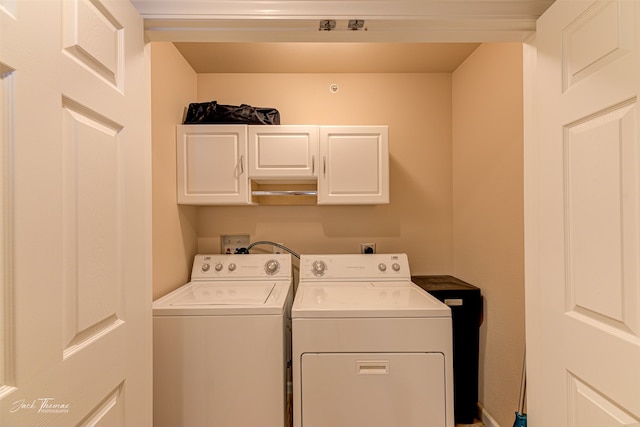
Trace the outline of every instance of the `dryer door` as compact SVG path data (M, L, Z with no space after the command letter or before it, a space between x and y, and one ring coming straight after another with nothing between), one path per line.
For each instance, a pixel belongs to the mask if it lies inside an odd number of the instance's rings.
M301 375L302 427L445 427L446 414L445 397L445 366L443 353L304 353L301 359Z

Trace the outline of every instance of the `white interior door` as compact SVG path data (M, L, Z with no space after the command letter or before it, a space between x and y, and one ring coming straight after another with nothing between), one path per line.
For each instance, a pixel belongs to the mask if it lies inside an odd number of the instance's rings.
M535 156L530 164L535 179L529 182L527 192L532 208L527 210L527 231L535 233L527 238L527 278L528 296L528 329L529 385L528 418L532 426L609 427L640 426L640 135L638 101L640 90L640 3L636 0L558 0L538 21L537 48L537 139L527 151Z
M0 0L0 140L2 151L0 213L2 221L0 295L1 334L0 347L0 426L71 425L145 426L151 423L150 156L149 78L141 17L127 0Z

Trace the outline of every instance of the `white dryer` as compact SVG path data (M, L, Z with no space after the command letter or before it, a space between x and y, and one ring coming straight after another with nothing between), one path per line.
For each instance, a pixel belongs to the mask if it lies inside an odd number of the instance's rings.
M454 427L453 394L452 333L451 312L447 306L411 282L408 260L406 254L384 254L346 255L301 255L299 284L292 308L293 359L294 427Z
M289 254L245 254L241 255L196 255L190 282L153 303L154 395L154 426L282 427L289 425L287 406L287 366L290 360L290 310L293 297L291 258Z

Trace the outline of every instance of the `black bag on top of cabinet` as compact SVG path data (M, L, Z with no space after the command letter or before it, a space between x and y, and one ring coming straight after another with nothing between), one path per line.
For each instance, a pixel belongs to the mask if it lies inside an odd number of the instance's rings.
M226 105L218 104L216 100L202 103L190 103L183 124L240 124L263 125L280 125L280 115L277 109L273 108L267 108L255 107L245 104L238 106Z

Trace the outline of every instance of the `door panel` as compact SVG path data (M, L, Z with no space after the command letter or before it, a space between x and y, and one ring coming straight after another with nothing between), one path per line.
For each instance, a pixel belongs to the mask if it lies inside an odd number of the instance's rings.
M120 295L123 291L122 277L118 257L122 250L123 190L120 184L122 179L120 172L123 168L121 156L121 126L110 122L99 114L68 101L63 103L63 208L66 213L64 217L63 238L65 311L64 342L68 344L65 353L75 348L81 343L89 343L98 335L107 329L115 327L122 322L122 307Z
M595 75L599 71L617 62L622 57L630 54L635 50L634 27L634 3L629 1L607 1L598 1L587 11L579 16L561 31L564 48L562 53L563 69L563 90L565 91L584 79Z
M117 87L122 84L122 63L124 28L112 14L102 5L98 2L93 2L86 0L64 1L63 6L62 46L66 54L75 59L89 70Z
M639 36L640 4L633 0L558 0L538 21L537 48L537 76L538 138L529 152L537 155L533 163L538 180L526 189L539 204L528 212L530 220L538 223L528 230L538 230L535 243L528 238L529 256L527 282L535 288L540 300L534 304L540 310L528 314L527 322L533 326L527 339L530 383L528 405L531 424L579 427L640 426L640 335L640 274L640 215L638 94L640 90L640 40Z
M177 146L177 192L178 203L207 205L222 204L249 204L249 182L246 168L247 146L247 125L179 125L176 130Z
M2 387L0 391L0 425L151 425L151 325L150 230L149 81L141 17L127 0L44 0L11 2L11 11L0 2L1 33L0 46L2 145L2 272Z
M320 162L318 175L318 204L384 204L389 203L389 167L388 126L320 126L319 131Z
M248 129L249 161L249 178L268 181L272 179L294 178L307 179L312 179L317 176L316 163L318 156L318 127L314 125L288 125L258 126L250 125Z
M637 244L638 234L638 214L637 161L638 157L635 134L637 112L635 102L630 104L626 102L606 111L600 112L577 123L566 126L565 137L565 159L566 209L567 227L566 231L567 253L567 312L579 316L585 316L636 336L638 329L638 297L633 294L638 291L638 280L639 256Z

